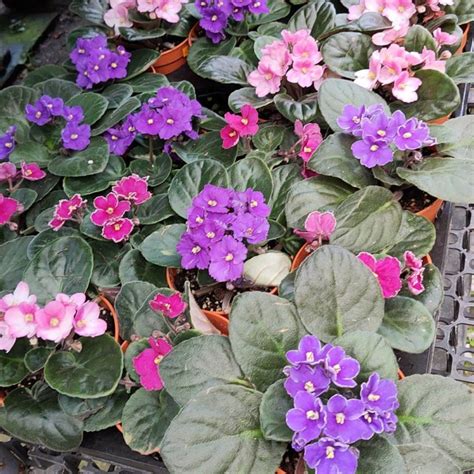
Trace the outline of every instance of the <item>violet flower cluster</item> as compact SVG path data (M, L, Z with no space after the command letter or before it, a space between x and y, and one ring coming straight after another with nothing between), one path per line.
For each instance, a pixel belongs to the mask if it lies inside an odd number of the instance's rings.
M196 0L195 5L202 18L200 20L199 25L205 31L206 35L212 42L216 44L222 41L225 37L225 30L229 25L229 21L243 22L247 14L252 14L257 15L269 12L266 0Z
M85 149L90 143L91 130L90 125L83 123L84 117L84 113L82 107L78 106L66 106L62 98L54 98L44 95L33 104L28 104L25 109L25 116L28 121L39 126L57 123L57 119L64 119L65 124L61 132L62 145L67 149L78 151Z
M70 59L75 66L78 73L76 80L76 84L81 87L86 89L90 89L96 84L102 83L114 79L124 79L127 75L127 67L131 57L131 54L127 52L123 46L117 46L115 51L108 48L106 35L98 35L91 38L81 37L76 41L76 45L70 55Z
M37 338L58 343L67 338L74 331L76 335L94 337L104 334L107 328L106 322L100 318L100 307L95 301L87 301L85 293L77 293L70 296L60 293L56 295L55 299L40 307L37 303L37 296L30 294L29 285L21 280L13 293L4 295L0 300L0 313L3 317L0 321L0 350L9 352L18 338Z
M329 344L323 346L315 336L307 335L301 339L297 350L288 351L286 355L291 365L284 369L287 378L284 383L285 389L294 401L294 408L289 410L286 416L286 422L290 429L294 431L292 446L296 451L304 451L305 463L320 474L328 474L336 472L351 474L356 472L359 454L357 449L351 445L361 440L369 440L376 434L395 432L398 419L394 412L399 407L396 384L391 380L381 379L376 372L372 373L367 382L361 384L358 399L354 393L357 386L355 379L360 370L360 363L347 355L342 347ZM342 391L322 400L321 396L330 390L331 384Z
M141 134L151 137L158 137L165 141L165 150L169 149L170 141L184 134L187 138L194 139L198 138L198 134L194 128L195 120L202 117L202 107L198 101L190 98L183 92L173 87L167 86L159 88L155 96L149 99L138 112L130 116L119 126L109 129L104 137L108 143L110 152L119 155L123 155L134 140L137 134Z
M4 134L0 136L0 160L6 160L15 148L16 144L15 136L16 128L15 126L10 126Z
M268 236L269 226L268 218L270 210L262 193L249 188L244 192L239 192L229 189L207 184L201 192L193 199L192 206L188 211L187 220L187 231L183 233L177 247L177 251L182 256L181 264L184 269L208 269L210 274L216 281L223 282L236 280L242 276L245 261L248 251L246 244L257 244L265 240Z
M352 105L346 105L341 116L337 120L338 126L345 132L361 139L352 144L351 148L354 155L364 167L371 168L378 166L382 166L393 161L394 157L394 150L404 151L409 150L416 150L422 147L435 144L435 140L430 136L428 124L414 117L407 119L404 113L399 110L395 111L391 117L386 114L381 103L367 107L363 106L359 107Z

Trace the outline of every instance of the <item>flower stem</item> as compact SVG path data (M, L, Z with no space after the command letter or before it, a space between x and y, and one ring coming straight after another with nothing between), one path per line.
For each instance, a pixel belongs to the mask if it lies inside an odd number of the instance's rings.
M149 161L152 166L153 166L154 162L153 143L153 140L151 136L149 138Z

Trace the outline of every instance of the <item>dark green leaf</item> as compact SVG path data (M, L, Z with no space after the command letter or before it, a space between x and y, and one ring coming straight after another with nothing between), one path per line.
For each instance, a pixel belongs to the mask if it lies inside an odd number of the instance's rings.
M270 201L271 213L271 217L278 220L284 212L286 202L291 186L302 181L303 180L299 166L295 164L289 164L277 167L272 170L273 188L272 196Z
M31 71L27 76L23 82L23 86L31 87L38 83L54 78L64 78L68 74L67 70L63 67L55 64L48 64L39 67Z
M27 252L28 246L33 239L32 235L27 237L20 237L0 245L0 267L2 270L0 274L0 290L14 290L16 286L21 279L24 271L29 263Z
M28 374L29 370L25 364L24 360L26 353L32 348L27 338L22 338L17 340L12 348L8 353L3 350L0 351L0 387L8 387L20 383Z
M25 365L30 372L36 372L43 368L48 358L53 351L53 348L43 347L37 347L28 351L24 357L24 361Z
M94 260L94 267L91 279L92 284L100 288L108 288L117 286L120 284L119 273L119 266L123 256L127 253L130 248L129 244L120 247L113 242L103 242L95 241L91 243Z
M34 103L38 98L40 94L36 89L22 86L10 86L0 91L0 116L5 117L10 117L21 122L26 122L24 116L26 105Z
M293 99L290 95L283 93L275 95L274 100L275 106L280 113L286 118L292 122L299 120L305 123L314 122L318 116L318 109L317 94L309 94L298 100Z
M106 402L104 406L100 408L97 412L88 417L84 421L84 430L87 432L91 432L100 431L113 426L122 419L122 411L128 399L128 395L124 388L118 387L113 394L106 398Z
M148 182L149 186L155 187L165 182L171 173L172 165L172 161L168 154L163 153L156 157L152 166L148 160L135 159L131 162L129 166L130 171L144 177L148 177Z
M84 19L90 22L95 24L102 25L104 21L103 19L105 13L109 7L108 0L72 0L69 6L70 11L74 13Z
M428 50L437 51L437 46L433 36L427 29L420 25L412 25L409 29L407 34L404 40L404 46L407 51L414 51L420 53L423 51L423 48L427 48Z
M23 162L30 163L36 163L42 167L47 166L53 157L45 146L39 143L31 141L16 146L12 153L10 154L9 159L12 163L19 165Z
M181 261L181 256L177 253L176 246L181 236L186 231L186 226L183 224L171 224L173 225L164 226L146 237L140 247L143 257L150 263L164 267L180 267Z
M137 249L132 249L122 259L119 266L119 275L122 285L132 281L141 281L148 282L158 287L167 286L164 267L159 267L148 262L142 257L141 252Z
M218 44L214 44L204 37L205 38L199 38L191 47L187 60L189 66L194 73L201 76L201 71L200 69L203 62L211 56L229 55L236 45L236 39L232 37Z
M80 87L79 87L72 82L61 79L54 78L35 84L34 87L39 93L39 95L47 95L51 97L57 98L57 97L61 98L65 101L68 101L82 92Z
M140 29L135 27L131 28L120 27L119 30L122 37L127 41L134 42L138 42L150 40L160 38L166 34L166 30L162 28L154 28L150 30L144 29Z
M102 92L102 96L108 100L108 109L115 109L122 105L126 100L132 96L133 90L131 86L127 84L112 84L104 89Z
M132 52L131 59L127 67L127 77L121 82L127 81L132 78L133 78L146 71L151 67L160 56L160 52L156 50L148 49L140 49Z
M76 96L67 101L66 106L80 106L84 113L84 118L83 122L91 125L95 123L103 116L107 109L109 104L107 98L100 94L88 92Z
M140 107L141 103L139 99L135 97L131 97L120 105L119 107L109 113L106 114L92 130L92 136L96 136L100 135L124 119L130 114Z
M248 85L247 77L254 68L254 66L238 58L229 56L212 56L201 62L199 69L199 75L204 78L213 80L220 83L227 84L237 84L245 86Z
M446 74L457 84L466 83L470 83L474 82L474 52L467 52L457 56L455 55L448 59L446 63Z
M238 89L232 92L229 96L228 100L229 106L233 112L239 113L243 105L248 104L252 105L254 108L258 109L270 104L274 101L272 98L265 97L261 98L257 97L255 93L255 88L251 87L243 87L245 88Z
M336 11L333 4L325 0L314 0L301 8L288 20L288 30L295 32L302 29L309 29L312 37L317 38L322 34L332 29L335 25L335 21Z
M244 191L249 188L262 192L267 201L269 199L272 193L273 182L272 181L272 176L266 164L261 160L257 158L245 158L238 161L229 169L229 185L237 191Z
M408 471L405 467L402 457L396 447L384 438L377 436L368 441L363 442L358 448L360 451L357 474L407 474L416 472L418 471Z
M10 197L16 200L23 205L23 212L28 210L33 204L36 200L38 195L34 190L26 188L20 188L11 193Z

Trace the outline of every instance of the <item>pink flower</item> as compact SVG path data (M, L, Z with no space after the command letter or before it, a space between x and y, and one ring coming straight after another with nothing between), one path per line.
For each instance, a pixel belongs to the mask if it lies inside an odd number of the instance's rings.
M384 61L382 66L378 75L378 79L380 83L384 85L392 83L396 80L401 73L403 64L400 59L395 58L393 59Z
M302 87L309 87L315 82L319 80L324 72L324 68L321 66L315 65L311 59L305 60L295 60L293 63L293 67L288 72L286 76L289 82L296 83Z
M180 19L178 14L182 8L182 2L179 0L159 0L159 6L154 12L157 18L161 18L170 23L178 23Z
M160 5L160 0L136 0L137 4L137 10L140 12L152 12L157 9Z
M298 154L305 162L309 161L314 152L319 146L323 140L319 125L315 123L306 124L304 127L301 121L297 120L295 123L295 129L294 127L295 134L301 138L301 146L300 150Z
M403 71L396 80L393 87L392 92L395 97L403 102L408 103L416 101L419 98L416 92L423 82L419 79L414 77L410 77L408 71Z
M421 294L425 289L424 285L423 284L423 278L424 268L421 269L421 270L411 273L406 279L408 287L409 290L412 294L417 295Z
M80 306L76 313L73 324L76 334L81 335L79 336L95 337L102 335L106 332L107 326L106 322L100 318L100 308L98 304L92 301L89 301Z
M14 164L9 162L5 162L0 164L0 181L7 181L7 180L15 178L17 174L17 170L15 165Z
M28 164L23 161L21 165L21 170L22 178L31 181L37 181L42 179L46 176L46 172L43 171L36 163L32 163Z
M433 36L435 40L438 47L444 45L452 45L456 43L457 43L458 39L456 35L447 33L442 31L441 28L438 28L433 31Z
M398 259L390 256L384 257L378 260L371 254L366 252L361 252L358 257L374 274L377 278L384 298L391 298L396 296L400 290L402 286L400 275L401 273L401 265Z
M249 84L256 88L255 92L258 97L263 97L269 94L274 94L279 92L283 74L279 74L279 68L275 61L262 59L257 69L249 74L248 79Z
M24 337L32 338L36 332L36 326L35 315L39 308L36 304L26 303L25 302L7 310L4 317L5 322L9 325L10 329L11 335L17 338Z
M262 61L265 57L265 61L272 62L275 68L275 71L279 73L282 77L286 72L288 68L292 61L291 56L285 43L280 40L276 40L262 48Z
M133 359L133 365L135 370L140 377L140 383L145 389L149 391L162 389L164 385L159 372L159 365L164 356L172 351L172 347L164 338L158 339L150 338L149 340L150 348L143 351Z
M108 220L123 217L123 215L131 209L131 205L129 201L120 201L117 195L113 193L110 193L105 196L99 196L94 199L93 203L96 210L91 214L90 218L93 223L98 226L103 226Z
M141 177L136 174L131 175L123 178L113 186L112 191L121 197L136 205L142 204L151 198L152 194L148 190L147 177Z
M226 113L224 117L228 125L236 131L239 135L243 137L248 136L253 136L257 133L259 128L258 123L258 113L256 109L249 104L245 104L241 109L241 115L238 115L230 113Z
M334 231L336 226L336 220L332 212L326 212L312 211L307 217L304 225L305 229L304 231L296 229L294 232L300 237L304 239L309 243L311 243L315 241L328 240Z
M8 324L4 321L0 320L0 350L6 351L8 353L12 348L16 341L16 337L12 336L10 328Z
M56 231L62 227L66 221L73 219L76 213L84 207L87 201L82 199L82 198L79 194L75 194L69 199L64 199L59 201L55 208L52 220L48 223L51 228Z
M281 35L285 44L288 46L292 46L296 44L297 42L302 41L310 37L310 30L308 29L301 29L295 32L292 32L288 30L282 30Z
M6 197L0 194L0 225L3 225L9 223L12 217L17 211L22 211L23 207L18 201L12 198Z
M103 237L116 243L122 242L122 241L127 239L133 230L134 224L132 220L127 218L118 218L107 221L104 225L101 233Z
M406 24L410 24L409 20L416 12L416 6L412 0L387 0L386 5L383 11L383 15L389 19L392 23L394 29L399 30Z
M183 300L180 293L176 293L171 296L166 296L162 294L157 294L151 302L150 300L150 306L154 311L161 312L166 316L170 318L175 318L183 313L187 306L187 305Z
M220 136L223 141L222 146L224 149L228 149L233 147L237 145L239 141L240 137L240 136L237 131L230 126L231 125L227 125L222 128L220 132Z
M104 21L107 26L114 28L115 34L118 35L119 33L119 28L124 27L132 27L133 23L129 20L128 15L128 8L124 5L117 5L117 6L108 10L104 15Z
M423 266L423 262L421 258L417 258L415 254L413 252L409 251L405 251L403 257L404 257L404 261L405 267L411 270L420 270Z
M20 281L17 285L13 293L8 294L4 296L0 300L0 312L6 312L8 309L16 307L23 303L26 303L32 305L36 303L36 296L29 293L29 287L26 282Z
M311 60L313 64L317 64L322 60L322 56L318 48L318 45L315 39L311 37L306 38L298 41L294 44L292 51L292 57L294 61L301 60Z
M437 60L435 52L425 47L424 47L421 54L422 61L424 62L423 69L430 69L437 70L440 72L444 73L446 69L446 65L445 61L441 60Z
M75 313L75 309L70 306L65 305L58 301L51 301L44 308L39 310L36 313L37 329L36 336L45 340L50 340L58 343L67 337L70 333L73 327L73 322Z
M55 298L55 300L61 303L66 306L69 306L76 310L85 303L86 299L86 295L83 293L76 293L70 296L62 293L58 293Z

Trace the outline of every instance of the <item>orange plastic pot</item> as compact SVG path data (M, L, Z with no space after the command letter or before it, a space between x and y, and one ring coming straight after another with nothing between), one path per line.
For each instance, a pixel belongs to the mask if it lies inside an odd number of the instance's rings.
M114 331L113 336L115 341L119 343L119 322L118 315L114 307L110 301L102 294L98 294L98 301L100 305L101 306L108 311L109 311L113 319L114 325Z
M435 201L425 208L420 211L416 213L416 215L424 217L433 223L435 222L437 215L441 208L444 202L444 201L440 199L436 199Z
M304 244L299 250L294 257L292 262L291 269L289 270L293 271L296 270L311 253L311 248L308 244Z
M157 61L153 64L151 68L153 72L167 75L176 71L186 63L189 50L193 43L197 38L197 29L198 25L197 22L189 32L188 37L176 46L168 50L161 53Z

